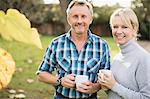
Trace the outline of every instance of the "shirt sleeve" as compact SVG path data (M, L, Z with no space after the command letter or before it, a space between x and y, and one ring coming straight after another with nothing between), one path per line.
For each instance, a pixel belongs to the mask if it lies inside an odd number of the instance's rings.
M150 70L150 60L149 62L150 57L145 57L141 63L140 63L138 68L137 69L136 76L135 74L137 82L139 90L140 91L135 91L131 89L127 88L122 85L118 83L117 83L113 86L112 91L116 92L116 93L126 99L150 99L150 72L149 74Z
M43 71L45 71L51 73L52 73L52 70L53 72L56 65L55 51L56 51L54 43L53 42L51 43L50 44L46 50L44 57L40 65L39 66L38 70L37 70L36 74L38 74Z
M103 49L102 53L103 52L102 56L103 54L102 61L101 66L102 64L103 69L107 69L110 70L110 52L109 47L107 43L105 43L104 42L103 47L102 51Z

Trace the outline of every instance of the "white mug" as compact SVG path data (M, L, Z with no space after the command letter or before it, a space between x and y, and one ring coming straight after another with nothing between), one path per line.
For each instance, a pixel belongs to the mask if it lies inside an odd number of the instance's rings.
M99 75L100 75L102 80L104 80L104 75L106 75L111 76L112 74L111 70L102 69L100 70L99 71Z
M79 84L80 86L80 84L88 81L88 76L86 75L76 75L75 80L76 86L77 88Z
M106 75L111 76L112 74L113 73L109 70L103 69L98 71L100 72L98 74L101 78L101 80L105 82L104 77ZM102 86L101 89L104 90L108 90L108 89Z

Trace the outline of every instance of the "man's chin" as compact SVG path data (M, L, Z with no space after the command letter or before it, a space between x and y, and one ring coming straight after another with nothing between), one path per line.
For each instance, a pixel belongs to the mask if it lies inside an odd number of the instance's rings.
M76 34L84 34L84 32L76 32Z

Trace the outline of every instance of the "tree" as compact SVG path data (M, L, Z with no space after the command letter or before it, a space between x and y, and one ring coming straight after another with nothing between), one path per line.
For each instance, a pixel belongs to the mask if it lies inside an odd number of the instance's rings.
M43 17L42 17L39 19L37 19L37 16L41 17L38 15L42 15L44 14L40 13L41 11L42 10L38 11L39 9L43 9L43 6L41 5L43 1L44 0L0 0L0 10L2 10L6 12L7 10L7 9L11 8L19 10L20 12L26 15L26 18L27 16L29 20L32 21L32 20L35 21L35 19L37 23L41 23L39 22L43 21Z
M91 28L97 35L104 36L110 36L111 35L111 31L109 23L110 17L110 16L114 10L118 8L119 7L121 7L117 4L113 6L110 6L106 5L99 7L94 7L93 11L94 9L94 18L92 26L91 24Z
M140 38L141 39L150 40L150 8L149 3L150 5L150 0L133 0L132 3L132 7L135 11L138 17L140 25L139 34L141 35Z
M67 7L71 0L58 0L60 1L60 5L63 15L62 19L61 17L63 24L64 22L65 28L65 32L67 32L69 28L69 26L66 19L67 19L66 12Z
M55 33L59 31L63 31L63 32L65 31L61 28L59 27L63 27L62 24L61 18L62 20L63 18L62 12L59 5L46 4L42 3L44 1L42 0L12 0L14 1L6 0L0 0L0 10L2 10L6 12L8 10L6 9L13 8L18 10L22 13L26 15L25 16L31 21L32 26L36 27L37 29L38 27L39 32L42 33L44 32L45 34L50 34ZM54 30L50 31L45 31L49 26L49 24L53 24L51 26L53 27L50 27ZM43 31L42 32L44 26L45 28L45 30ZM57 27L56 24L59 24ZM42 28L41 30L41 26L43 26Z

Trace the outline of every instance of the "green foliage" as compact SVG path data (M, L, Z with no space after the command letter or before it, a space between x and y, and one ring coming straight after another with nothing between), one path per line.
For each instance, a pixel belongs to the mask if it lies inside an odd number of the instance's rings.
M111 34L111 29L109 24L110 16L113 12L113 11L119 7L119 5L117 4L113 6L110 6L106 5L99 7L94 7L94 15L93 24L91 26L91 30L93 30L97 35L102 36L110 36Z
M47 84L42 83L38 81L37 80L35 72L37 71L38 66L40 63L43 57L45 51L48 45L53 38L54 37L46 36L41 36L41 39L44 50L40 50L35 47L31 45L24 44L17 42L12 42L4 40L1 37L0 40L0 47L1 47L8 51L13 57L16 62L16 71L7 89L1 91L0 94L0 99L7 99L8 95L9 95L8 90L13 89L15 90L22 89L25 91L26 99L53 99L53 95L54 89L53 87ZM118 49L114 42L112 38L103 38L105 39L109 42L111 51L111 54L115 55L118 50ZM106 99L106 94L102 91L101 90L98 94L101 98L99 99ZM34 81L33 83L29 83L28 84L27 79L33 79ZM33 62L30 62L31 61Z
M52 6L50 5L45 5L43 4L43 0L10 0L12 1L8 0L0 0L0 10L7 11L7 9L12 8L18 9L21 13L24 13L33 24L41 24L42 22L46 22L51 21L52 17L55 17L53 16L49 16L54 14L51 14L51 12Z
M69 28L65 15L66 15L65 11L67 4L72 0L60 0L60 5L46 5L42 4L43 0L4 0L0 0L0 10L7 11L8 8L14 8L18 9L21 13L24 13L31 22L33 26L37 27L42 24L42 25L45 23L49 23L53 24L53 33L51 34L59 33L61 30L61 32L65 32ZM135 10L138 17L140 21L140 30L139 32L141 36L141 39L150 39L150 8L149 3L150 5L150 0L132 0L132 8ZM109 18L113 10L119 7L119 5L116 5L112 7L105 5L105 6L97 8L94 8L94 19L92 27L93 29L96 25L100 25L106 27L103 29L108 29L109 25Z
M109 22L110 16L113 12L113 11L119 7L119 5L111 6L105 5L101 7L94 7L94 19L93 24L96 24L94 25L99 24L108 24Z
M141 35L140 39L150 40L150 7L149 3L150 5L150 0L133 0L132 3L132 7L135 11L138 17L140 25L139 34Z
M119 48L112 37L103 37L105 41L106 40L108 42L110 50L111 58L111 62L113 58L116 54L117 53L119 52Z
M23 89L25 92L26 97L27 95L27 99L43 99L45 96L48 99L49 95L53 95L53 91L54 89L48 85L38 82L36 78L36 74L35 73L40 63L46 48L51 40L53 38L51 37L47 37L45 36L41 38L44 46L44 50L37 49L37 48L31 45L24 44L17 42L12 42L4 40L1 37L0 40L0 47L1 47L8 51L13 57L16 62L16 71L12 79L12 80L7 89L1 91L0 94L0 99L6 99L8 96L9 95L8 90L11 89L17 90L19 89ZM27 79L33 79L34 81L33 83L29 83L28 84ZM29 62L30 59L33 62Z

